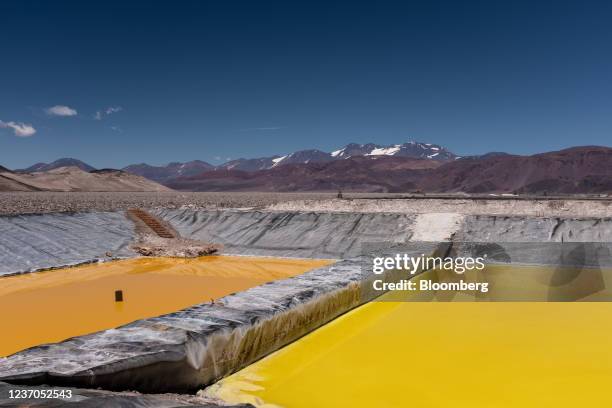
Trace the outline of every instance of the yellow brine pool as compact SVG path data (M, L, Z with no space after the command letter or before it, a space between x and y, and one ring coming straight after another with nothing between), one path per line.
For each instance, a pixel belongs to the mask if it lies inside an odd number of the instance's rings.
M612 302L395 302L375 301L359 307L297 341L208 388L206 393L233 403L248 402L260 407L308 408L436 407L557 407L610 406L612 399L609 385L612 381ZM530 291L539 292L535 286Z
M5 356L26 348L44 343L55 342L71 337L111 328L140 319L172 312L271 281L297 275L312 269L329 264L330 260L313 260L220 256L211 256L194 259L159 258L142 258L67 268L0 278L0 319L3 329L0 339L0 356ZM124 301L117 302L114 295L120 289Z

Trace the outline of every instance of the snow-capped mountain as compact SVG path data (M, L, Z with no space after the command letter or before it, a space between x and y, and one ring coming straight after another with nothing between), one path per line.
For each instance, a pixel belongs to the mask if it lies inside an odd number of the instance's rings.
M252 171L271 169L280 165L297 163L326 162L334 160L329 153L314 149L298 151L284 156L275 156L252 159L245 159L243 158L230 161L219 166L217 166L217 169Z
M404 157L428 159L444 161L445 160L455 160L458 156L439 145L411 141L407 143L383 146L370 143L366 144L360 144L350 143L343 148L330 153L336 159L345 159L357 156L389 156Z
M372 143L363 144L351 143L330 153L315 149L297 151L283 156L277 155L250 159L242 158L232 160L217 166L213 166L207 163L198 160L185 163L171 163L166 166L153 166L146 164L138 164L125 167L124 171L143 176L152 180L160 182L183 176L189 176L212 170L218 171L229 170L245 171L249 172L272 169L282 165L291 164L325 163L354 157L367 156L390 156L429 160L442 161L455 160L457 156L443 147L435 144L415 142L408 142L403 144L389 145L380 145Z
M435 144L414 142L408 142L408 143L385 146L371 143L363 144L350 143L342 148L334 151L330 153L315 149L298 151L293 153L282 156L275 156L252 159L235 159L216 167L218 169L253 171L270 169L280 165L302 163L320 163L360 156L390 156L428 159L440 161L453 160L459 157L454 154L443 147Z

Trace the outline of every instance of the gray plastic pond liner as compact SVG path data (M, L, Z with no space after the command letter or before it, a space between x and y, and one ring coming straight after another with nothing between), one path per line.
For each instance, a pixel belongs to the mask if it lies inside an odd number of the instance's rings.
M453 238L455 250L472 250L479 245L473 244L488 242L495 246L485 246L489 255L496 253L504 256L499 256L499 263L558 265L592 267L610 267L612 263L612 219L606 218L599 219L587 218L539 218L496 216L467 216L462 225ZM560 259L573 252L575 256L580 255L581 259ZM493 262L495 258L490 258L488 262Z
M107 253L116 258L136 256L128 247L134 236L134 226L122 212L92 212L90 213L29 215L15 216L0 216L0 276L90 262L104 259L108 260Z
M477 216L466 216L461 227L454 237L454 241L475 242L495 242L499 243L510 242L612 242L612 218L544 218L508 216L475 215Z
M410 238L412 225L416 217L412 214L366 213L263 212L259 211L205 211L161 209L152 212L157 216L170 223L183 237L216 243L224 245L223 253L228 254L289 257L339 259L346 259L358 256L364 243L381 241L392 242L405 242Z

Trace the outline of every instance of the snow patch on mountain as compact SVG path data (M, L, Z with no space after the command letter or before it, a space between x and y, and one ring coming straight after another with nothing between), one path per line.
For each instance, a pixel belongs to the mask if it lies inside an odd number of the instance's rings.
M394 155L401 150L401 145L396 145L392 147L386 147L377 148L373 149L370 153L365 154L366 156L387 155Z
M343 153L344 152L344 148L342 149L340 149L332 152L331 155L333 157L337 157Z
M288 157L288 155L287 155L279 157L271 160L274 164L273 163L272 167L276 167L278 165L284 160Z

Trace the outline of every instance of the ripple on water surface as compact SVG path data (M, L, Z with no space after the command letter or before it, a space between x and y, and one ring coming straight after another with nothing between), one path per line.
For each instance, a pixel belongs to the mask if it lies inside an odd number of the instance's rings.
M3 326L3 334L0 338L0 356L5 356L23 349L45 343L56 342L75 336L115 327L140 319L172 312L271 281L297 275L312 269L329 264L329 260L316 260L215 256L193 259L157 258L143 258L82 266L0 278L0 321ZM123 302L115 302L115 290L122 290Z

